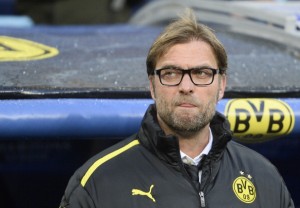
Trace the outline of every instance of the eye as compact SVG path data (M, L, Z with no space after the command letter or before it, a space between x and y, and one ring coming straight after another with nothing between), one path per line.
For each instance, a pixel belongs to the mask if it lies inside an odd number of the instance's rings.
M193 76L196 76L198 78L207 78L213 76L213 71L210 69L206 69L200 68L202 69L194 69L192 72Z
M175 69L169 68L171 69L163 69L161 72L162 79L163 78L168 79L172 78L176 78L177 76L181 76L182 72L180 70L176 69Z

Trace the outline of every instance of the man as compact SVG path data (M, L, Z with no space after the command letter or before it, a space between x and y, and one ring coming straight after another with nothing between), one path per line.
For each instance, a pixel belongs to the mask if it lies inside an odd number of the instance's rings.
M227 56L224 47L209 28L197 23L193 13L189 12L180 19L170 24L166 29L156 40L150 49L147 59L147 70L150 82L150 91L155 103L149 107L145 115L138 133L126 139L93 157L76 172L70 180L61 203L60 207L83 208L142 208L153 207L176 208L191 208L196 207L225 208L259 207L268 208L286 208L294 207L293 202L283 180L274 166L259 154L243 146L232 141L228 122L221 114L215 111L217 102L223 97L226 84Z

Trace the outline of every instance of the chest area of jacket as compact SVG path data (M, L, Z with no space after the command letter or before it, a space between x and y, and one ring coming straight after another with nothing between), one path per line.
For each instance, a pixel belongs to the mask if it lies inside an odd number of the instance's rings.
M199 194L194 188L187 177L182 171L170 166L147 151L139 151L118 158L117 162L112 161L101 167L93 177L87 188L97 207L120 207L125 208L146 207L171 207L175 208L186 207L200 207L200 198ZM213 178L208 181L208 187L205 193L206 207L258 207L259 197L259 190L256 182L253 178L252 171L248 172L237 166L222 163L218 174Z
M210 183L206 195L207 207L233 208L237 207L241 208L246 207L281 207L280 196L280 184L276 182L273 177L274 172L265 172L261 162L246 161L235 159L237 160L231 160L231 154L227 154L225 153L222 159L216 176Z
M182 172L175 168L170 166L156 157L151 153L147 151L137 151L132 153L123 155L115 161L111 161L100 167L86 186L86 188L96 204L100 207L126 207L130 208L141 207L145 208L149 207L153 208L158 207L172 207L176 208L183 207L199 207L200 205L199 195L192 186L188 179L184 176Z

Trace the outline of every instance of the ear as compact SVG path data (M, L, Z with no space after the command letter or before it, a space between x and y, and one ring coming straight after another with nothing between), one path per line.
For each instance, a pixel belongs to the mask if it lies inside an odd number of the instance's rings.
M224 74L222 74L220 78L219 87L218 97L218 101L222 99L224 95L227 82L227 76Z
M154 82L154 78L151 74L148 78L149 78L149 84L151 96L154 101L155 101L155 89Z

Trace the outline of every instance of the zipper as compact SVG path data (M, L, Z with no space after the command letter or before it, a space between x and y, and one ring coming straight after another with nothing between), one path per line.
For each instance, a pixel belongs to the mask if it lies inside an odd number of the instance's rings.
M205 208L203 207L207 206L205 204L205 199L203 191L200 191L199 194L200 197L201 207Z
M208 185L210 181L212 173L212 167L210 163L209 165L209 177L205 182L205 184L202 184L201 182L201 188L199 193L201 206L203 208L207 207L206 206L204 191Z
M200 199L200 204L201 208L203 207L207 207L205 205L205 201L204 194L202 190L200 192L195 188L193 183L192 182L188 173L184 167L183 163L180 163L181 168L186 176L187 176L187 178L192 185L194 189L198 192Z

